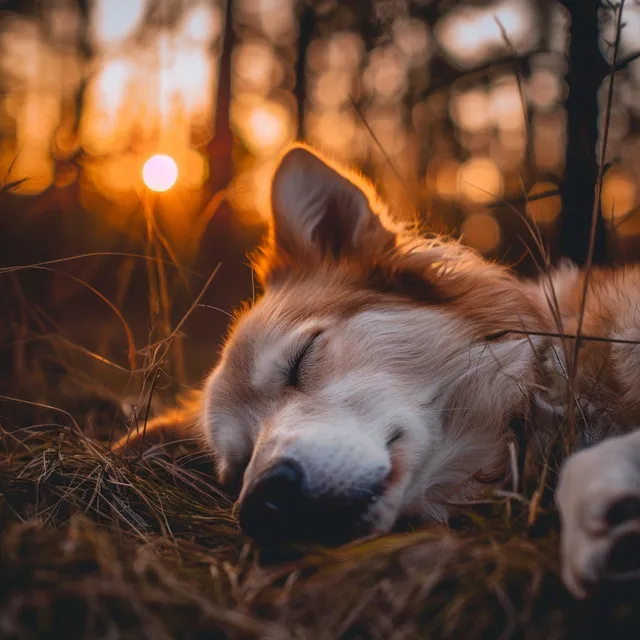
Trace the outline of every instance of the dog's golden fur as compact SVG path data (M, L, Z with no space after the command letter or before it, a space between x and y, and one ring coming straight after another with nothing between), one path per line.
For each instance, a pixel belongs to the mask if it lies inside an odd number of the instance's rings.
M395 299L403 298L412 304L447 304L459 314L477 322L480 332L490 333L498 327L513 327L513 317L524 316L532 324L530 329L543 330L544 320L526 286L520 286L508 269L486 261L479 255L456 242L437 237L421 238L415 231L394 222L385 206L380 201L373 186L359 174L348 171L299 143L285 153L278 171L284 172L308 163L309 153L321 159L330 178L356 187L364 194L374 216L368 220L368 226L357 231L362 234L359 244L336 251L330 247L315 248L300 242L298 237L291 237L291 229L278 225L277 218L272 217L267 239L253 260L254 270L264 287L285 286L293 277L302 279L326 277L353 283L357 289L378 296L389 292ZM324 224L333 226L332 234L345 234L336 215Z
M262 472L280 458L295 458L322 487L339 490L377 472L386 474L385 492L361 519L370 531L387 531L403 514L444 519L448 503L476 498L487 483L505 476L510 423L515 416L527 417L532 406L552 414L563 414L569 402L578 402L577 414L589 441L633 429L640 415L640 347L632 342L640 338L640 268L595 269L591 271L584 310L581 305L586 274L567 263L536 281L523 281L508 269L488 261L455 241L420 237L414 230L396 225L368 182L302 145L295 145L284 154L274 177L272 192L273 216L268 236L253 261L265 295L236 319L219 363L204 386L199 426L213 452L223 481L235 477L242 486L241 502ZM309 336L321 335L301 389L289 387L282 369ZM549 334L575 335L583 312L581 334L605 339L581 341L576 377L570 381L574 340ZM399 427L403 436L399 443L391 434ZM498 333L502 336L489 342L487 336Z

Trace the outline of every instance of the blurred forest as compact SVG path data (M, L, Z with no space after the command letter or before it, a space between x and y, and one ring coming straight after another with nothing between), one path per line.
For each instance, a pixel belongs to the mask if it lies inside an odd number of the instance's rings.
M419 220L423 228L456 236L486 255L530 274L563 256L585 263L599 168L604 161L594 249L595 262L621 262L640 258L640 2L626 1L620 29L616 29L614 6L594 0L231 0L11 0L0 3L0 264L0 362L3 381L29 380L28 399L46 401L54 371L61 395L100 382L101 394L135 392L129 371L149 362L151 348L170 338L175 348L164 367L169 387L196 383L214 362L232 310L255 292L246 256L266 229L270 178L281 149L300 138L370 175L399 217ZM179 169L175 186L156 194L143 183L142 166L154 153L171 155Z

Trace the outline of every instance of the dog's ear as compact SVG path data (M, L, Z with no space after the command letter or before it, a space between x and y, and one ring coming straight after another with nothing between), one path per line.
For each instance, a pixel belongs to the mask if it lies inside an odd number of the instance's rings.
M308 259L337 259L360 256L392 247L395 241L395 233L384 226L379 216L384 214L372 188L358 177L342 171L304 146L296 145L285 153L274 175L271 200L273 216L273 248L280 258L286 257L296 265Z

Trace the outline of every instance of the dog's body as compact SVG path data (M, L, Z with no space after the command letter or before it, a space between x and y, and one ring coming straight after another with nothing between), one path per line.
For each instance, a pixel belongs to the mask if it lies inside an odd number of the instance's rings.
M576 420L590 441L634 429L640 415L640 347L625 341L640 340L640 270L592 271L580 333L615 341L581 341L576 376L570 371L575 340L549 334L575 335L579 327L585 274L567 264L538 282L524 282L505 269L452 242L419 239L416 234L394 227L368 185L299 145L286 153L275 175L272 192L273 226L257 266L265 294L236 321L218 364L205 385L202 424L223 481L240 482L240 526L261 541L310 539L325 542L342 542L364 534L389 531L402 516L445 520L448 505L476 499L491 485L503 481L509 469L508 448L511 421L519 416L531 423L535 442L545 444L555 436L547 431L553 413L562 416L571 401L577 401Z

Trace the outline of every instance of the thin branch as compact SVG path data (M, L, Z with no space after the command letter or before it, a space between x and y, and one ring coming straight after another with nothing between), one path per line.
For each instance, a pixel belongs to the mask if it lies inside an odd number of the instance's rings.
M415 202L414 196L406 184L404 180L395 167L392 160L386 151L378 138L366 119L364 114L351 94L349 94L349 98L352 105L358 116L361 120L366 129L378 147L392 171L413 203L415 208L418 209Z
M127 322L122 313L113 302L98 290L87 282L65 271L54 269L48 267L32 266L31 268L61 275L77 283L86 288L93 293L109 306L119 320L124 330L127 341L127 352L129 364L131 371L136 370L136 349L132 332Z
M621 344L640 345L640 340L617 339L613 338L584 335L577 335L562 333L538 331L533 331L513 329L505 329L486 335L484 339L487 341L494 341L511 334L542 337L546 337L568 339L617 344Z
M516 198L490 203L486 206L489 208L498 208L507 204L514 205L523 204L552 197L561 195L561 191L558 189L551 189L535 194L529 194L520 198Z
M65 410L51 405L46 404L9 396L4 395L0 395L0 400L3 400L36 407L57 412L69 418L76 430L82 434L82 431L72 414Z
M4 267L0 268L0 274L41 267L78 260L86 258L110 256L131 258L155 262L161 262L168 265L175 266L172 262L145 255L122 252L94 252L83 254L54 259L36 263ZM192 274L203 277L191 270L187 270Z
M638 51L617 63L614 68L616 72L626 69L633 61L640 58L640 51Z
M142 456L146 434L148 421L154 392L160 375L162 373L162 369L158 366L154 374L149 394L144 418L142 435L141 437L140 446L137 458L141 458Z
M442 90L450 89L454 82L490 72L502 66L512 65L523 66L533 57L539 54L554 54L558 53L545 48L538 48L521 55L515 55L511 54L497 59L491 59L480 65L464 71L458 71L453 78L449 75L442 82L434 82L430 84L427 90L420 95L420 99L424 99Z
M536 162L533 149L530 121L522 79L520 72L516 71L515 75L520 99L522 106L525 123L527 138L526 152L531 170L535 172ZM517 57L517 53L513 45L509 39L507 32L499 17L493 16L498 27L505 45L513 57ZM525 192L525 200L526 198L526 190Z
M201 299L216 275L222 263L219 263L212 272L194 301L190 307L178 323L169 336L152 344L146 346L141 352L148 352L156 349L163 344L171 342L179 332L181 328L194 309L198 307Z

